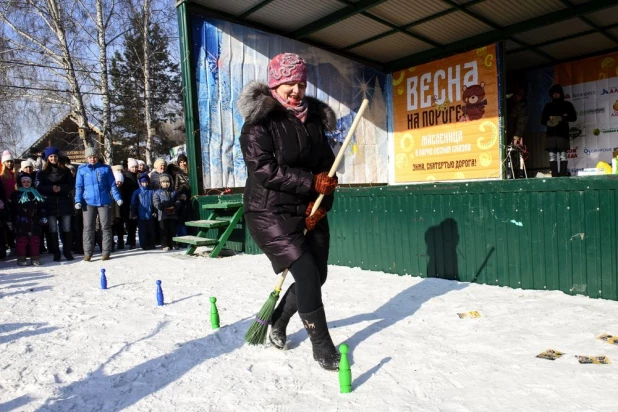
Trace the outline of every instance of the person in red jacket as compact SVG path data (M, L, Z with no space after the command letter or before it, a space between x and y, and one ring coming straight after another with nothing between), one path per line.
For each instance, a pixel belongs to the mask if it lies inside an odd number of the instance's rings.
M322 286L326 280L330 235L326 215L333 203L333 193L337 185L337 178L327 176L335 157L324 133L336 129L336 118L332 109L323 102L305 95L307 83L307 67L300 55L285 53L272 58L268 68L269 84L252 82L242 91L237 106L245 120L240 137L241 148L247 170L247 180L243 198L245 220L254 241L270 260L276 274L288 267L295 281L283 296L270 321L272 327L269 339L276 348L283 349L287 339L286 328L291 317L298 311L312 342L314 359L325 369L337 371L340 358L329 333L322 298ZM320 193L326 195L321 205L313 215L309 216L313 204Z

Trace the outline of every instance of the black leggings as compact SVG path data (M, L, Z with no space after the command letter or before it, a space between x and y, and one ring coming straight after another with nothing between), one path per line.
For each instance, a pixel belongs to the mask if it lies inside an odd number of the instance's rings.
M306 252L290 266L290 272L294 278L298 309L299 313L309 313L319 309L322 305L321 287L326 280L326 270L320 271L312 253ZM326 266L326 261L323 265Z

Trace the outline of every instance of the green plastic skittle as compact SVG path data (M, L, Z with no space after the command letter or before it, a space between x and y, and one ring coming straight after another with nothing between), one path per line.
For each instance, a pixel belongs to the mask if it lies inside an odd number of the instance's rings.
M220 321L218 311L216 305L216 301L218 300L214 297L210 297L211 307L210 316L212 329L218 329L220 326Z
M347 356L349 350L348 345L344 343L339 346L339 351L341 355L339 367L339 375L340 393L350 393L352 390L352 383L351 370L349 362Z

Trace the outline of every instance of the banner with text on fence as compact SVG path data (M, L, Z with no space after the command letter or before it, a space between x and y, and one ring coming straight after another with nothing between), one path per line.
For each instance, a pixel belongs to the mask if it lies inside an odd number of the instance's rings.
M394 165L394 183L471 179L495 179L501 177L501 164L498 101L498 76L495 44L437 61L393 73Z

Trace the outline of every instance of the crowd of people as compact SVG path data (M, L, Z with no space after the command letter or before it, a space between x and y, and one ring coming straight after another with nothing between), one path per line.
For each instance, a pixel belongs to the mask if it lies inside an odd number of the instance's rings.
M55 147L47 147L36 157L22 161L18 170L11 151L2 151L0 178L0 251L0 260L5 260L8 254L16 256L18 265L41 265L41 253L53 254L53 261L74 260L74 254L83 256L83 261L91 261L97 245L101 250L101 261L110 259L112 251L125 248L134 249L138 246L148 251L160 244L165 252L181 246L173 243L173 237L187 235L187 229L184 223L191 219L190 191L187 157L183 153L168 164L164 158L156 159L151 172L144 161L130 158L120 165L110 166L104 163L97 149L89 146L85 151L86 163L77 167Z

